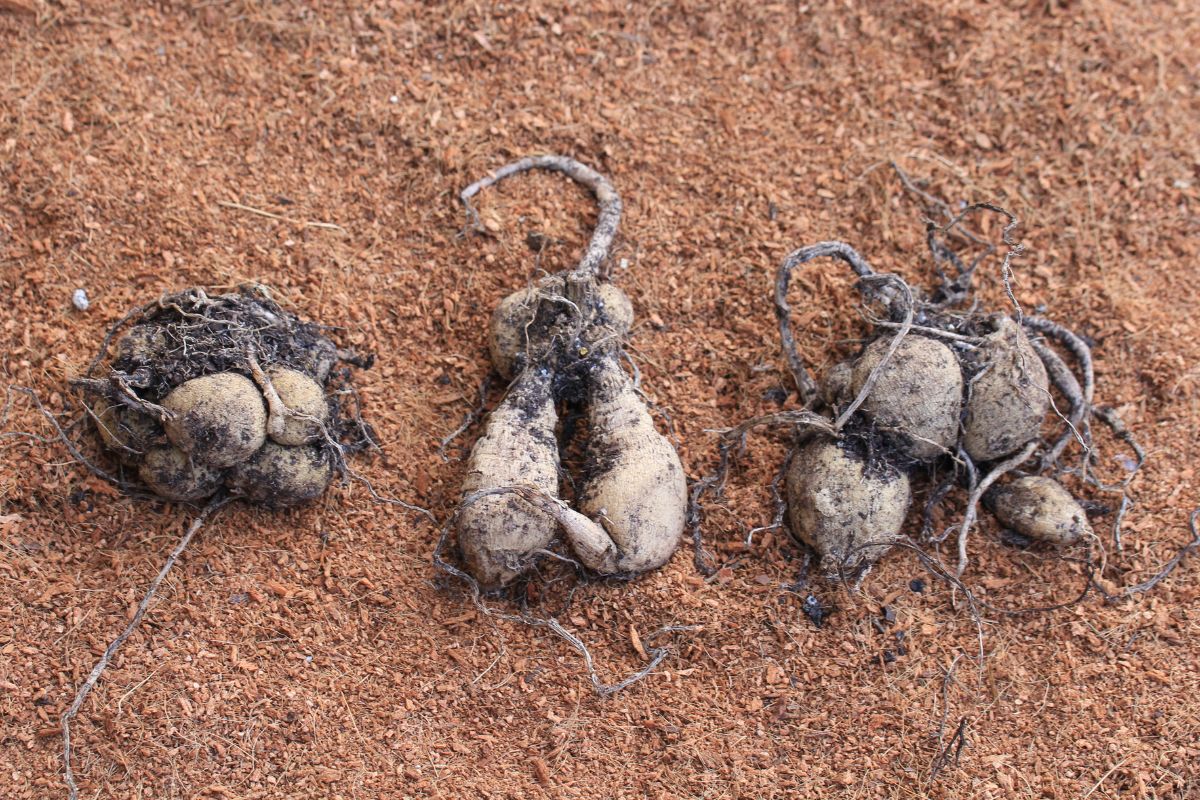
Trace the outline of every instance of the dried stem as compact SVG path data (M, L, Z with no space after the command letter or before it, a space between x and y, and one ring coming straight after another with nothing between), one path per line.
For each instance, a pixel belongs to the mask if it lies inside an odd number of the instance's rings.
M596 227L583 256L576 269L577 274L594 278L600 274L600 268L606 261L619 225L622 207L620 198L610 181L600 173L571 158L557 155L545 155L525 158L501 167L490 175L471 184L460 192L460 196L472 224L477 230L480 226L478 213L471 204L471 198L483 189L494 185L511 176L536 169L558 171L592 191L598 202L599 212Z
M826 241L798 249L787 256L780 266L777 275L775 289L775 308L784 352L794 379L801 403L806 407L810 406L818 397L818 387L809 374L797 351L790 321L791 306L787 303L787 295L792 272L795 268L819 257L832 257L844 261L861 278L867 278L875 274L867 262L848 244L836 241Z
M72 748L70 724L118 650L139 624L161 584L193 537L212 514L232 499L218 495L213 497L189 526L181 540L172 551L157 575L153 580L131 619L124 629L108 646L77 693L70 707L62 716L64 778L67 785L70 800L78 800L78 790L72 768Z
M983 495L997 479L1021 465L1031 456L1038 446L1038 440L1033 440L1018 453L995 466L986 476L982 478L970 493L965 514L959 529L957 542L958 558L955 576L961 578L968 564L967 543L970 527L975 521L978 504Z

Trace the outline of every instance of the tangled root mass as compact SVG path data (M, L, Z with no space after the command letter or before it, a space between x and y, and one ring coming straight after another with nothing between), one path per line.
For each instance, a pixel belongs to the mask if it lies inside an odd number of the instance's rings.
M129 315L110 331L88 374L73 382L87 397L103 442L123 465L134 469L145 489L173 501L197 501L212 494L222 485L256 503L274 507L293 505L319 496L334 475L346 472L345 455L374 445L372 432L360 415L349 366L369 367L371 362L340 350L326 334L330 329L301 319L280 307L263 285L247 285L231 293L211 296L198 287L167 295ZM126 321L132 325L115 342L115 355L104 365L110 344Z

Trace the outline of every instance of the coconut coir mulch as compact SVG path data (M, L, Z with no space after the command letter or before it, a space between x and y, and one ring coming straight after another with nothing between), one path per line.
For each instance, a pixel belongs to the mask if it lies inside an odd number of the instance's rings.
M594 219L589 197L554 176L528 175L480 199L486 237L455 238L464 223L456 192L489 169L531 151L567 152L606 171L627 201L615 279L631 294L639 319L630 348L658 405L670 413L692 478L714 468L716 429L776 408L788 385L769 299L774 267L794 246L829 238L853 242L879 268L930 284L920 210L885 165L892 160L949 202L996 201L1023 219L1016 296L1095 341L1098 395L1135 427L1152 458L1134 483L1122 576L1137 581L1188 539L1184 518L1198 498L1193 453L1200 434L1200 339L1194 305L1200 195L1194 53L1200 44L1200 13L1185 6L1090 4L767 4L531 6L376 4L356 9L234 2L180 9L69 1L31 4L36 15L0 14L0 373L5 384L31 385L64 421L76 409L65 388L118 315L166 291L263 281L299 316L343 326L343 345L379 356L358 384L384 454L355 461L380 492L449 512L464 464L438 458L438 443L476 403L489 309L534 271L533 233L547 270L572 265ZM683 550L661 571L634 582L581 588L564 623L587 640L604 678L615 680L644 664L642 635L667 625L696 625L651 676L607 700L594 696L577 654L549 632L481 616L461 591L441 586L428 561L437 530L352 483L301 509L279 513L227 506L191 545L73 726L82 796L179 797L734 796L1184 798L1200 793L1200 619L1194 563L1135 601L987 621L984 664L969 659L978 633L960 598L905 552L892 553L853 596L814 581L794 592L801 556L782 534L768 532L739 554L747 530L772 519L770 483L786 443L763 437L737 466L723 507L709 510L706 541L730 567L705 580ZM0 439L0 796L61 796L59 717L107 640L122 626L193 511L120 497L50 442ZM1079 586L1078 568L1015 547L986 519L965 578L988 602L1039 606L1071 598ZM862 331L849 278L831 266L804 272L793 318L803 357L819 369L849 354ZM21 395L9 407L3 429L52 433ZM819 630L805 614L807 591L836 609ZM1104 441L1111 479L1128 467L1120 442ZM1003 308L1003 291L995 277L979 281L986 303ZM83 313L69 299L81 286L92 301Z

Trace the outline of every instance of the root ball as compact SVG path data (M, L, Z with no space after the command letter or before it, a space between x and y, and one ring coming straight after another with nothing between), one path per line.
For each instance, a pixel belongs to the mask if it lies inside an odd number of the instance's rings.
M265 441L267 416L263 397L250 379L237 373L224 372L188 380L171 391L163 401L163 406L175 415L165 423L167 436L173 444L191 456L194 461L216 468L227 468L245 460L261 447Z
M1042 361L1019 325L1009 317L1003 315L996 323L996 329L970 357L970 362L979 372L977 378L969 385L963 428L963 446L975 462L989 461L1013 453L1038 436L1050 403L1048 376Z
M232 469L227 482L230 488L241 493L253 502L272 508L290 507L315 498L323 492L332 478L333 464L328 452L319 446L288 447L267 441L252 458Z
M195 462L186 453L176 447L162 445L153 447L146 453L138 471L139 477L154 493L170 500L181 502L197 501L213 494L219 487L223 478L223 471Z
M790 523L794 532L820 555L825 568L831 572L854 569L876 561L899 536L911 499L908 475L888 467L870 467L860 455L829 438L816 438L802 445L793 458L786 480ZM880 547L862 547L868 543L881 543Z
M896 351L881 372L861 408L865 415L893 436L906 454L919 461L929 461L953 449L957 440L963 392L963 376L957 357L948 346L931 338L911 334L902 339ZM853 368L850 394L858 394L891 345L892 337L882 337L869 344Z
M293 413L286 414L282 421L271 420L268 428L271 440L284 446L297 446L313 442L321 436L321 432L329 417L329 406L321 386L306 374L289 368L275 367L267 371L271 383L283 404Z
M1052 479L1039 476L1027 476L989 490L985 500L1001 524L1026 537L1061 545L1073 544L1082 536L1092 536L1092 529L1081 506L1061 484Z

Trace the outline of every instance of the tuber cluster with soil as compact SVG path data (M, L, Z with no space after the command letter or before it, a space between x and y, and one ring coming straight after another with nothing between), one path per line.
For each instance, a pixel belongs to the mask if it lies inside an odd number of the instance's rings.
M274 302L265 286L252 285L233 293L210 296L198 287L167 295L134 312L114 328L87 374L73 382L85 395L87 408L103 443L119 463L118 483L126 489L143 487L156 496L176 502L201 502L223 489L256 504L272 508L293 506L320 496L336 474L344 473L346 453L369 446L372 435L358 413L356 397L349 383L349 365L367 365L366 361L338 349L320 325L303 322ZM132 326L115 341L115 354L98 375L110 342L127 322Z
M673 446L657 429L635 381L622 366L622 341L634 322L632 307L627 295L609 281L604 269L621 214L621 201L608 179L577 161L559 156L540 156L515 162L465 189L460 196L472 216L471 198L483 188L533 168L561 172L590 190L599 202L598 222L582 259L574 269L544 276L501 300L489 322L489 350L494 368L509 384L506 395L485 421L484 430L470 453L460 506L452 521L466 571L483 592L501 589L528 572L539 559L547 555L560 530L580 565L603 576L630 576L662 566L678 546L685 520L687 489L682 465ZM581 412L587 434L583 472L574 482L574 507L561 495L563 434L559 409Z
M779 266L774 289L774 302L784 353L803 408L753 418L722 434L718 473L696 482L692 515L698 566L708 571L699 531L699 502L707 491L722 491L733 452L745 447L747 432L761 425L786 425L795 439L776 484L779 507L776 519L818 556L827 576L858 581L883 554L896 544L917 551L925 562L957 586L969 563L969 536L982 504L1020 541L1085 547L1089 586L1105 592L1094 577L1105 561L1106 545L1092 529L1086 510L1060 480L1121 496L1112 525L1112 547L1121 550L1121 522L1131 503L1127 487L1145 455L1112 409L1095 406L1091 348L1082 336L1046 318L1024 313L1011 290L1011 261L1023 251L1010 237L1018 221L1004 209L986 203L969 206L955 216L940 202L947 224L927 223L927 239L941 283L928 292L917 291L896 275L878 273L849 245L831 240L793 251ZM796 349L787 295L794 270L822 257L840 260L853 270L871 328L857 356L829 368L821 381L814 380ZM994 313L981 309L971 287L977 266L996 249L990 246L969 264L946 241L966 216L982 210L1004 215L1002 281L1012 310ZM1138 461L1123 482L1109 486L1097 476L1098 452L1091 428L1098 419L1133 450ZM956 524L936 531L936 509L956 486L965 491L965 511ZM919 542L904 534L916 484L929 487ZM952 542L956 563L945 569L925 548ZM962 239L981 244L979 236L964 230ZM1078 444L1078 459L1066 455L1072 442ZM1056 419L1060 430L1048 436L1049 423ZM897 167L905 186L920 193Z

